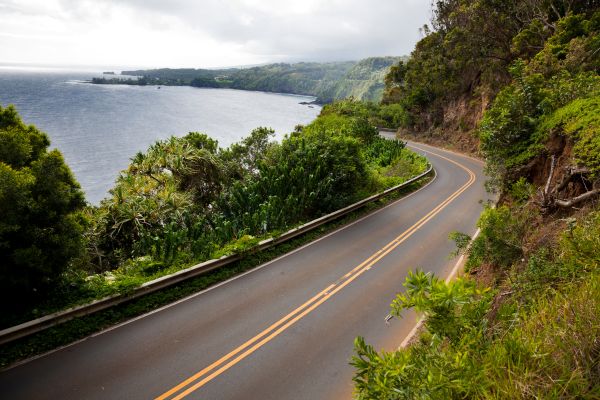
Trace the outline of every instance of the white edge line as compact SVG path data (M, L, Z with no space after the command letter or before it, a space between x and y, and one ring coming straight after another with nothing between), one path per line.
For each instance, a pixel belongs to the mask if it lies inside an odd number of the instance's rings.
M408 142L409 145L415 144L419 145L423 145L437 150L441 150L452 154L458 156L466 158L481 164L485 165L485 161L463 153L456 151L448 149L435 147L435 146L422 142L416 141L418 140L407 139L400 137L396 136L397 132L392 132L380 131L380 136L383 132L383 136L392 137L397 140Z
M455 155L464 157L485 165L485 162L476 158L447 149L440 149L428 144L421 142L411 140L407 140L410 146L412 147L431 154L436 154L411 144L423 145L438 150L446 151ZM398 348L399 349L405 348L413 338L424 323L424 318L420 317L413 328L403 340ZM458 271L463 265L465 261L464 253L458 260L445 281L447 284L454 278ZM478 237L480 233L480 228L478 228L472 238L470 243Z
M413 328L404 339L401 343L398 348L399 349L405 348L408 344L413 338L424 323L424 318L420 317L417 322ZM460 256L460 257L453 268L450 272L445 281L448 284L455 276L460 268L462 268L466 259L464 254ZM481 230L478 228L472 238L470 244L479 236Z
M71 347L81 343L89 339L99 336L167 309L206 293L268 266L273 263L302 250L362 221L394 205L416 194L430 185L437 179L437 171L433 167L434 177L428 183L417 190L389 204L366 215L357 220L347 224L317 239L287 253L236 276L188 296L146 313L110 327L68 344L49 351L20 361L0 370L0 372L6 371L50 355L54 353Z
M429 144L412 140L406 139L406 140L409 144L412 143L419 145L423 145L437 150L442 150L456 156L465 158L475 162L482 165L485 165L485 161L471 156L466 154L451 150L447 149L438 148Z

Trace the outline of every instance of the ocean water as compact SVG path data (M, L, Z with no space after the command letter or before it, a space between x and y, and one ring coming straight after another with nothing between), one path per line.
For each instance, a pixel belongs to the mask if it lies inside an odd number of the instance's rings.
M96 85L83 82L100 74L91 72L44 71L27 71L2 68L0 72L0 106L14 104L25 123L35 125L50 136L51 147L60 149L83 189L89 203L98 204L112 186L120 171L126 168L131 157L157 140L174 136L182 136L192 131L203 132L219 141L220 146L225 147L248 135L252 129L261 126L272 127L276 132L276 139L280 139L298 124L305 124L313 120L320 111L319 107L298 104L314 100L310 97L234 90L163 86L159 90L156 86Z

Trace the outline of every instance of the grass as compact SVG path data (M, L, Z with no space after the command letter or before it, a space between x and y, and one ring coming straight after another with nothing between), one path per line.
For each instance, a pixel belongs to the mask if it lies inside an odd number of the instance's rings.
M536 299L528 309L519 310L515 329L502 332L506 335L492 345L484 361L490 383L490 392L496 397L517 399L534 398L600 398L600 322L597 318L600 314L600 274L594 272L581 281L568 283L554 290L548 290Z

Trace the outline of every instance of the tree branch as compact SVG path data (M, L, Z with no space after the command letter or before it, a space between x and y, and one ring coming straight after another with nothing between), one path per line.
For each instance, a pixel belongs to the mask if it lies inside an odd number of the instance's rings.
M566 187L570 181L571 181L576 177L582 175L589 174L591 171L587 168L573 168L575 169L571 169L570 173L563 177L563 178L559 184L553 189L553 193L556 194Z
M553 177L556 163L556 159L554 155L552 155L551 158L551 163L550 172L545 186L544 193L544 197L547 198L550 188L551 181Z
M598 189L592 190L574 198L567 200L561 200L557 199L555 203L557 206L568 208L566 207L571 207L592 197L596 195L600 194L600 188Z

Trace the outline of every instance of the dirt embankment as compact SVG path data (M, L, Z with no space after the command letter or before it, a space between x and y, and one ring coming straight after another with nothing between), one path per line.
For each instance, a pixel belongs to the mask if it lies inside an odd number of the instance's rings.
M419 129L399 129L398 134L400 138L418 141L446 148L474 156L480 156L479 151L479 139L477 135L477 128L484 112L490 103L490 95L483 91L481 95L474 97L470 95L466 95L449 102L442 107L441 123L434 127L431 126Z

